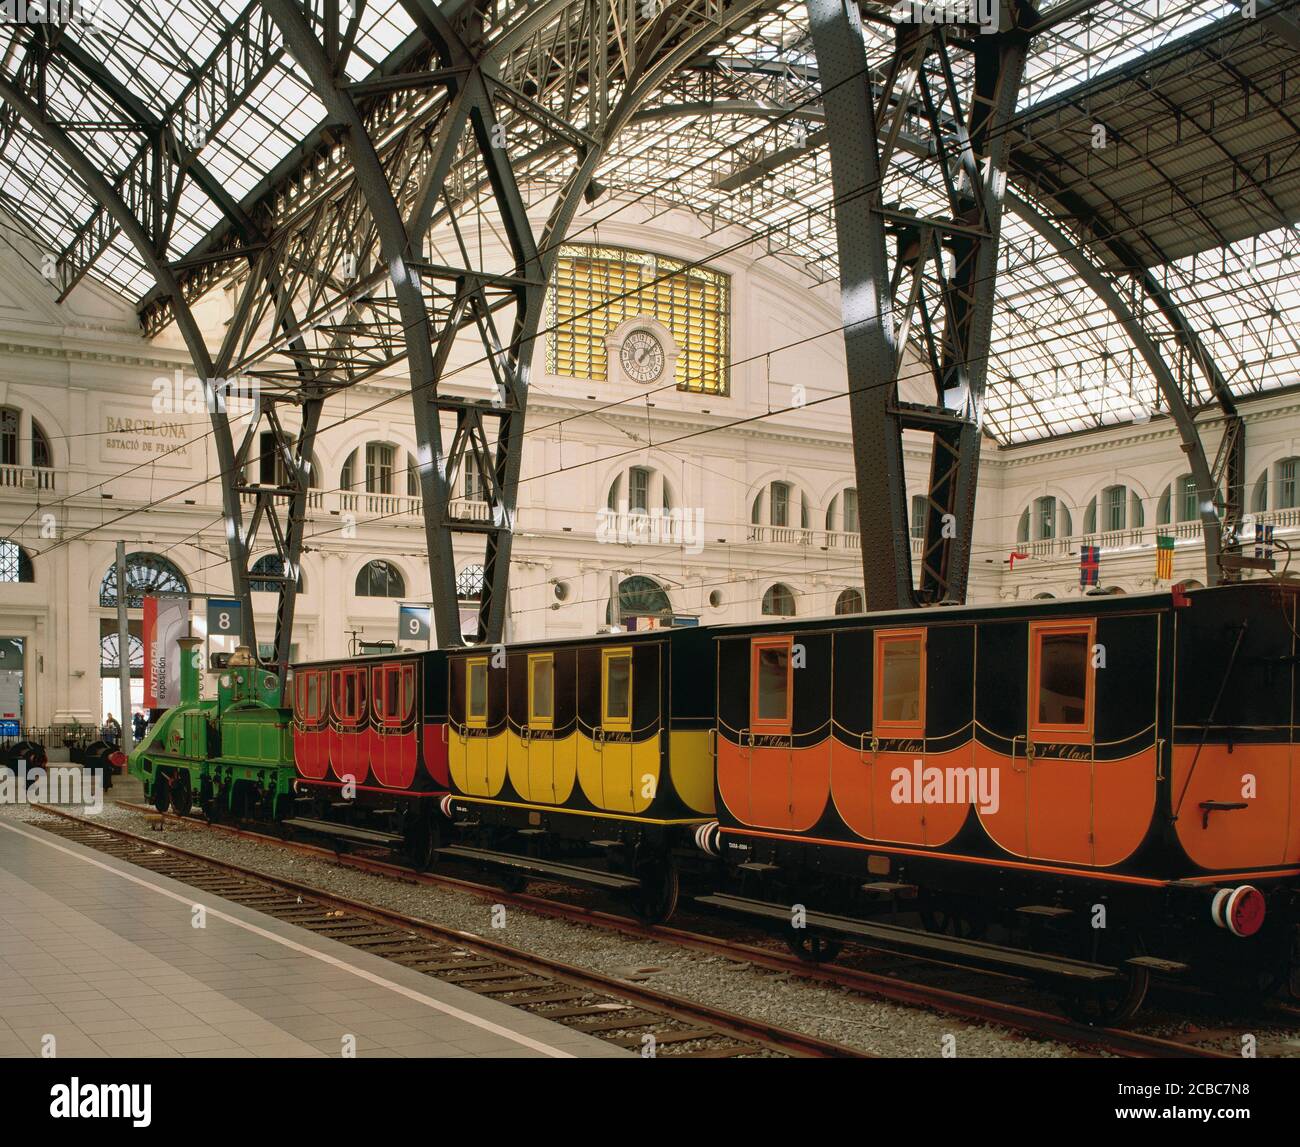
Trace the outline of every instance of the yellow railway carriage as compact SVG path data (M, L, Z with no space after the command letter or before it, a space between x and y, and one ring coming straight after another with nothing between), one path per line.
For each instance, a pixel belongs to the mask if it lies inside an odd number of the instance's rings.
M679 860L699 857L695 835L714 826L713 695L708 635L695 628L682 628L448 652L448 761L452 787L446 809L460 824L459 843L442 851L498 867L515 883L531 878L563 878L631 894L645 916L669 913L677 897Z

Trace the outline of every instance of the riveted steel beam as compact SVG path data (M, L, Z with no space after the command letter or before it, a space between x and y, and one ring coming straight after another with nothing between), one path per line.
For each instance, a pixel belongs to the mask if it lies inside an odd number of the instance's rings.
M808 0L809 19L822 89L822 105L831 159L864 572L869 610L965 599L969 564L1007 150L1006 124L1015 108L1033 10L1017 2L1002 4L996 31L952 36L941 24L899 24L880 90L874 89L857 6L842 0ZM906 117L918 107L946 200L947 214L924 217L885 202L890 161L897 152ZM902 437L906 429L931 432L933 445L919 589L914 593ZM936 395L932 412L919 412L898 402L898 384L904 361L898 334L916 327ZM969 84L958 83L955 54L969 55Z

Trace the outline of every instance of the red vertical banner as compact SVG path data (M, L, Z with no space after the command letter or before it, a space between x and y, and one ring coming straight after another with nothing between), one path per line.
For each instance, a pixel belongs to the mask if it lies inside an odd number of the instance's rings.
M161 707L157 694L157 680L155 668L154 650L157 642L158 608L158 598L145 595L143 599L143 617L142 628L144 671L144 707L148 709ZM124 715L124 720L128 719L130 715Z

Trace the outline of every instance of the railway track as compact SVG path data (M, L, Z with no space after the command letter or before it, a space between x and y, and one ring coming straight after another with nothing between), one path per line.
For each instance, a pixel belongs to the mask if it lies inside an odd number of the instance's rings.
M812 964L786 953L746 942L712 936L665 924L647 925L628 917L523 892L507 892L496 884L485 884L442 873L421 872L387 861L197 818L158 813L152 806L118 800L118 807L191 826L267 843L361 871L417 883L459 890L486 900L616 932L635 938L661 941L905 1005L922 1007L970 1021L997 1024L1027 1035L1048 1038L1080 1048L1133 1058L1233 1058L1222 1053L1171 1039L1115 1028L1090 1027L1039 1009L851 967L828 964Z
M524 952L482 937L346 898L300 883L267 875L122 829L105 826L55 807L34 804L34 809L54 819L34 826L206 892L488 998L531 1013L635 1053L658 1058L805 1057L826 1058L871 1058L868 1054L793 1031Z

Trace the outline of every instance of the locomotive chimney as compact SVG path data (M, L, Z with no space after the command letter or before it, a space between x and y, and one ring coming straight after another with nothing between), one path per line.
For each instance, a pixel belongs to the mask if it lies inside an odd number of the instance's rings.
M197 704L199 700L199 648L202 644L201 638L191 636L179 638L180 654L180 699L182 704Z

